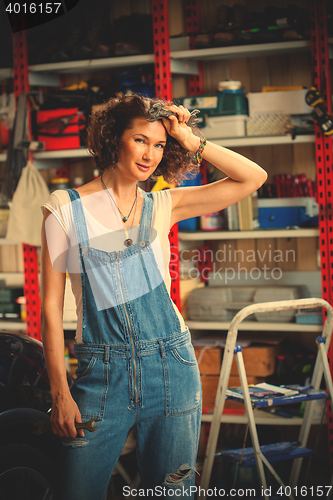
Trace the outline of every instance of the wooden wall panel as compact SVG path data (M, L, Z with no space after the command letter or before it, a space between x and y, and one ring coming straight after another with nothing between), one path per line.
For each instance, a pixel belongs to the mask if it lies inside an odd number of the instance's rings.
M284 173L293 173L294 166L293 163L293 145L272 145L273 150L274 172L275 174Z
M256 252L256 243L254 239L238 239L236 247L238 253L235 255L239 255L238 262L240 263L240 267L249 271L255 267L257 267Z
M268 238L266 239L256 239L256 243L257 265L255 266L259 269L264 269L264 265L267 270L269 270L278 267L274 261L274 251L276 247L276 239L272 238Z
M272 182L272 179L275 172L275 159L273 146L267 145L268 146L253 147L254 155L253 160L265 170L268 174L268 178L267 182Z
M248 88L244 87L246 92L261 92L263 86L267 86L271 85L269 69L267 61L267 57L252 57L248 59L249 73L250 86Z
M310 52L301 52L297 53L289 53L289 67L290 85L301 85L307 87L311 87L312 83L311 62L311 56Z
M315 237L311 238L306 238L306 241L302 238L297 239L297 269L303 271L318 271L317 260L316 258L317 254L317 250L319 246L318 238Z
M170 36L178 35L186 31L185 25L184 4L183 0L168 0L169 14L169 30Z
M316 180L316 164L315 151L314 144L308 143L310 144L295 144L293 147L293 174L298 174L305 173L306 177L312 180Z
M273 267L279 267L283 271L290 271L297 270L297 238L277 238L276 241L276 250L278 250L277 257L279 253L281 257L281 262L275 262L276 265Z

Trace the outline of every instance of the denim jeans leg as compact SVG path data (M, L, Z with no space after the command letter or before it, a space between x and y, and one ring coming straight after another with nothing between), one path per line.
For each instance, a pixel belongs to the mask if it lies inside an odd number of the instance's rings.
M195 472L197 452L201 421L201 407L191 413L170 417L160 416L155 418L148 418L137 423L137 448L138 464L142 483L140 487L147 489L162 488L178 490L173 493L176 498L194 498L194 491L193 487L195 483ZM164 496L168 497L167 492Z
M133 415L128 412L119 412L119 418L107 418L98 423L99 429L92 433L85 431L85 438L68 439L64 438L63 440L59 463L61 484L59 500L104 500L108 485L114 468L117 462L123 448L133 421Z

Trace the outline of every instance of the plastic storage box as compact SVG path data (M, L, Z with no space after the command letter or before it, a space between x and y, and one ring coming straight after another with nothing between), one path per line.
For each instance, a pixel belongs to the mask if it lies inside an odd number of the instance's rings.
M247 115L230 115L226 116L214 116L206 117L205 123L205 127L202 128L202 132L207 139L215 139L231 137L244 137L246 134L246 125Z
M258 288L255 293L253 299L253 303L257 303L286 300L294 300L302 297L302 287L291 287L276 286L272 287L266 287ZM293 310L288 310L263 313L253 313L258 322L266 322L287 323L294 320L296 311L292 309Z
M302 225L314 217L318 216L318 205L313 197L297 197L293 198L260 199L258 199L258 211L260 228L284 228L290 226L298 226Z
M310 114L314 109L306 103L305 96L309 89L303 89L301 90L277 91L265 92L248 93L249 116L253 117L262 114Z

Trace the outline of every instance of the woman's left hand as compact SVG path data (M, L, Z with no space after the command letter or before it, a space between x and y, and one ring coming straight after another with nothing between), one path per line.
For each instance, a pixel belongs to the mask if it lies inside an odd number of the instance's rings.
M178 118L175 116L171 115L167 118L163 118L163 124L166 129L167 133L173 137L179 142L182 147L189 150L193 149L193 141L197 142L200 140L193 133L191 128L186 123L191 116L189 110L181 106L172 105L170 106L166 106L165 109L177 114Z

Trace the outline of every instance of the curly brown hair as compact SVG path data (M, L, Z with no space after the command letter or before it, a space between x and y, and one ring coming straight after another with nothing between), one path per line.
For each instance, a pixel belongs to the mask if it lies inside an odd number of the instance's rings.
M125 95L110 99L103 104L96 107L90 117L89 124L87 128L87 148L92 155L97 168L103 171L110 168L114 168L118 160L118 153L121 146L121 139L125 130L131 127L132 119L139 118L150 118L149 111L155 103L162 103L163 107L170 105L173 103L157 98L150 98L135 94L133 95ZM192 153L188 153L173 137L167 134L167 140L162 159L154 173L154 177L162 175L167 182L171 182L179 184L185 179L193 177L199 171L199 165ZM191 128L196 135L200 135L196 127Z

